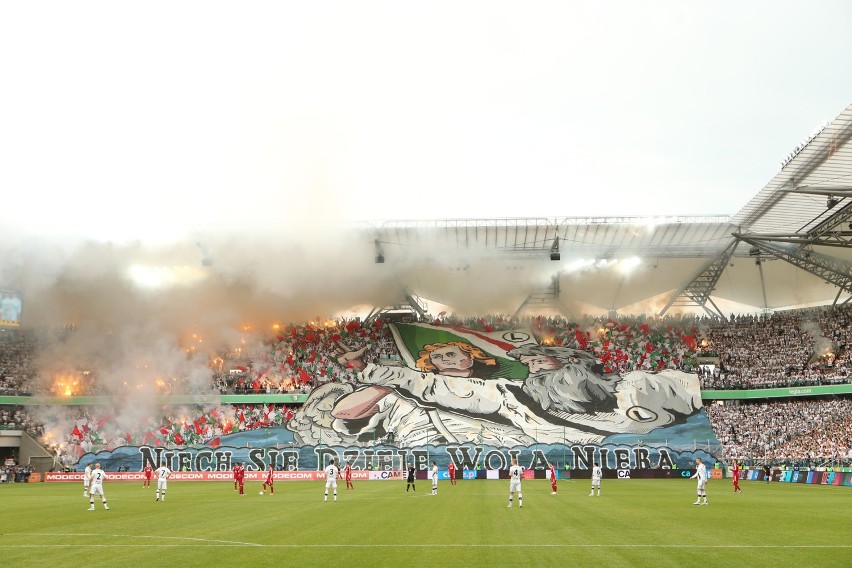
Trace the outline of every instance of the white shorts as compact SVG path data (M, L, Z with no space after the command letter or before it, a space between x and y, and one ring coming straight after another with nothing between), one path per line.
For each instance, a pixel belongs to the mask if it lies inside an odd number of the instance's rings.
M697 483L697 489L700 491L705 489L706 484L706 480L699 480Z
M83 482L84 488L88 488L90 484L90 479L84 475Z
M520 493L521 491L521 482L519 481L511 481L510 484L509 492L511 493L515 492Z
M159 489L166 490L167 488L167 479L158 479L157 482L157 487L158 491Z
M337 489L337 479L335 478L331 478L326 481L326 489L331 488Z
M595 486L599 486L600 484L601 478L597 477L598 478L594 477L592 479L592 485Z
M89 494L92 495L98 495L102 496L104 495L102 485L100 484L92 484L89 489Z

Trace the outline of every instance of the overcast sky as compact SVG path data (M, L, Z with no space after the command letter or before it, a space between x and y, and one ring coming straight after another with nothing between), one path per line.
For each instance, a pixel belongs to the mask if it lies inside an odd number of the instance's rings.
M38 235L72 234L99 239L168 240L200 228L244 231L290 224L308 227L348 220L735 213L779 171L779 161L820 124L833 118L852 101L850 2L486 2L5 2L0 5L0 179L3 229Z

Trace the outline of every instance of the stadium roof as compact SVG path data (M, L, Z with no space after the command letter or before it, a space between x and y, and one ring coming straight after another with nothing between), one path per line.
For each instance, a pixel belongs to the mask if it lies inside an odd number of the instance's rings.
M525 219L451 219L428 221L377 221L362 227L374 238L375 254L394 264L402 284L420 296L443 302L452 273L465 275L456 285L476 287L468 292L468 302L491 289L528 306L553 304L565 311L593 312L614 310L626 313L663 313L671 309L702 310L717 314L831 304L852 298L852 128L852 105L799 146L783 162L781 171L734 216L672 217L556 217Z

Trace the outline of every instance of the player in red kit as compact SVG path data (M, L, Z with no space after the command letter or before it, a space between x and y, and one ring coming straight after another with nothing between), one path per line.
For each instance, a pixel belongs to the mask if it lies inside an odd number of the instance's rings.
M552 491L552 495L557 495L557 475L555 465L551 463L550 466L550 480Z
M448 466L448 473L451 485L455 485L456 483L456 474L455 465L454 463L451 459Z
M239 473L239 464L235 464L233 467L234 490L235 491L237 491L239 482L238 483Z
M153 469L150 465L146 465L143 469L143 472L145 477L143 481L143 487L150 487L151 479L152 479Z
M239 495L244 495L244 487L245 467L245 463L241 462L237 467L238 469L235 468L235 474L237 478L238 487Z
M351 479L352 473L351 462L347 462L347 463L344 469L344 472L346 484L346 489L354 489Z
M273 484L274 478L274 468L272 463L270 463L266 473L266 477L260 494L263 495L268 487L270 495L274 495L274 488Z
M738 460L733 460L732 473L733 488L735 493L743 492L739 486L739 482L741 470L741 467L737 461Z

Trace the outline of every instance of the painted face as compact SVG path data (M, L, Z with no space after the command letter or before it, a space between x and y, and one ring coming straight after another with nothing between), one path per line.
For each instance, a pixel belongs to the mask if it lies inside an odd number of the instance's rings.
M525 355L520 357L520 361L528 367L530 372L533 373L541 371L554 370L562 368L563 364L556 358L544 355Z
M448 371L466 372L465 376L469 376L471 367L473 366L473 360L468 353L462 350L457 346L452 345L438 348L430 353L430 360L440 374Z

